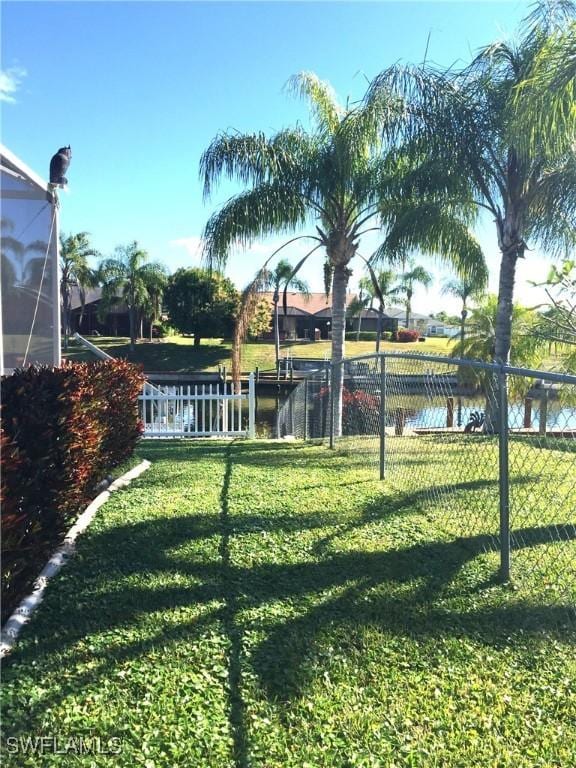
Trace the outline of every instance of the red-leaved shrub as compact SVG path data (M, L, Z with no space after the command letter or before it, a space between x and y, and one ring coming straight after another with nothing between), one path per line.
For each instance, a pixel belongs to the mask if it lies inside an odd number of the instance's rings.
M394 335L394 341L405 343L418 341L420 335L419 331L415 330L399 328Z
M3 616L9 613L38 572L40 566L93 495L95 488L110 470L129 457L141 432L137 398L144 380L139 368L120 359L95 363L68 364L60 368L30 366L2 379L1 416L2 481L0 490L2 547L2 604Z

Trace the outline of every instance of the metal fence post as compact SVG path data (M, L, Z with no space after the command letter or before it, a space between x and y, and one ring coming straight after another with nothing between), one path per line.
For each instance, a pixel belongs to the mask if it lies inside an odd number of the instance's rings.
M308 438L308 376L304 380L304 436L303 438L305 442Z
M380 480L383 480L385 476L385 451L386 429L386 374L385 355L381 353L380 358L380 454L379 458Z
M255 438L255 378L254 373L249 373L248 390L248 412L249 417L248 432L248 436L251 440Z
M330 449L333 449L335 444L334 437L334 428L335 424L334 411L334 394L335 374L336 366L331 363L330 372L330 387L329 410L329 445Z
M508 414L507 379L506 373L500 370L498 374L499 390L499 508L500 534L500 577L502 581L509 581L510 577L510 512L509 489L509 458L508 451L509 445Z

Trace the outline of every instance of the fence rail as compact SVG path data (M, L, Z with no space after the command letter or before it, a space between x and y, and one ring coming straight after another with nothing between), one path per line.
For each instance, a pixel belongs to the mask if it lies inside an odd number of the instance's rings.
M142 394L139 398L141 418L144 424L144 437L166 438L171 437L255 437L255 385L254 374L250 373L248 381L248 390L243 392L240 385L236 386L231 382L217 382L197 385L161 386L145 383Z
M303 439L322 439L335 449L361 453L367 465L393 488L412 497L418 506L431 512L449 534L469 540L485 552L491 567L504 582L510 579L546 603L567 608L572 618L576 618L576 379L573 375L415 353L385 353L349 359L342 362L342 398L336 396L337 371L328 365L324 371L313 373L296 387L281 408L278 419L278 436L290 434Z

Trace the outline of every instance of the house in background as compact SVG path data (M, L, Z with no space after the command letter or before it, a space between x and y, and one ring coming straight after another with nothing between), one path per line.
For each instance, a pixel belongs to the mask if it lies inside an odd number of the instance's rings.
M83 310L78 287L73 287L71 291L71 329L72 333L78 332L82 335L125 336L130 335L128 309L125 303L121 303L111 308L101 320L98 315L102 292L101 288L88 289L85 293L85 300ZM145 322L142 335L149 332L149 323Z
M312 340L318 338L325 340L331 338L332 314L332 297L323 293L312 293L308 295L296 292L288 292L287 298L286 314L281 300L279 307L279 323L281 340ZM382 330L393 332L403 325L402 320L406 311L400 308L389 308L384 311ZM361 331L376 332L378 327L378 310L368 308L362 311L361 320ZM360 317L346 317L346 330L350 332L357 330ZM421 315L414 315L409 327L424 326L430 319ZM260 294L269 302L272 311L273 305L273 295L270 291ZM354 293L348 293L346 299L347 309L356 297ZM262 338L273 339L273 333L271 331Z
M460 333L460 328L456 326L444 324L440 322L429 321L426 330L426 335L433 337L439 337L456 338Z

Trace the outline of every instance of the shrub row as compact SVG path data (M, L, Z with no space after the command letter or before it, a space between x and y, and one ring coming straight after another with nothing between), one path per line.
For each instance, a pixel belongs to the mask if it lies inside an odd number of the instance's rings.
M130 456L141 433L137 399L143 383L143 375L138 367L121 359L92 363L74 363L58 368L30 366L2 379L1 422L2 478L0 486L2 550L2 614L8 615L34 579L48 554L61 540L86 503L93 497L96 487L110 471Z
M357 339L361 341L376 341L376 331L361 331L358 338L357 331L350 331L345 333L346 340L352 341L356 341ZM381 335L381 339L387 341L391 341L393 337L393 333L390 331L383 331Z
M416 342L420 336L420 331L400 328L393 332L387 331L382 332L381 339L385 341L392 341L405 343L408 342ZM364 341L376 341L376 332L372 331L361 331L359 335L359 340ZM346 339L352 341L356 341L357 337L357 333L353 331L346 333Z

